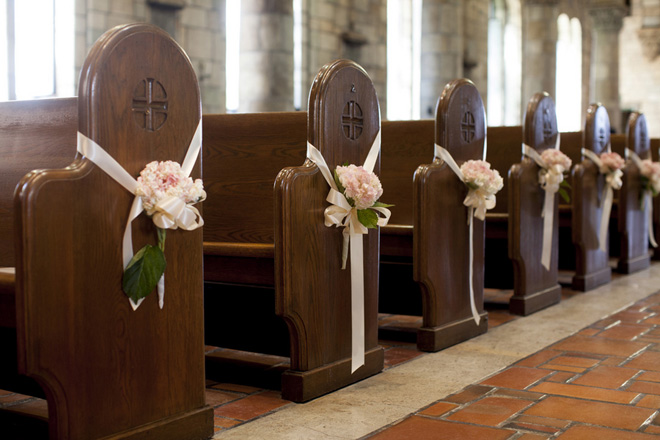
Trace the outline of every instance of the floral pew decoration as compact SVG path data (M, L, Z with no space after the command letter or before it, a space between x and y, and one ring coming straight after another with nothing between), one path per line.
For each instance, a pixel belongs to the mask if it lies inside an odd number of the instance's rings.
M647 159L642 160L634 151L626 148L625 153L628 158L632 160L638 168L640 172L641 181L643 189L640 194L640 205L642 210L646 213L647 219L649 242L654 248L658 246L654 236L653 225L653 204L650 200L660 193L660 163Z
M572 164L571 159L559 150L560 135L557 133L557 145L553 148L546 149L540 155L536 150L525 144L523 146L523 154L533 160L541 168L539 171L539 184L545 192L544 199L544 206L542 211L543 223L543 234L541 262L546 270L550 270L550 266L552 247L552 237L554 217L554 194L558 192L567 203L569 198L565 188L569 186L564 177L569 171Z
M487 210L496 207L496 193L503 188L503 180L498 171L491 168L491 164L483 160L467 160L459 167L449 152L444 148L435 143L435 157L444 161L457 176L468 187L468 193L462 204L468 208L467 221L469 228L469 241L468 245L469 251L469 290L471 311L475 322L478 326L481 318L476 307L473 284L474 262L473 237L474 217L484 222Z
M331 172L321 152L311 144L307 143L307 158L316 164L330 188L326 200L331 204L324 211L324 226L343 228L342 269L346 269L346 264L350 250L352 330L352 351L351 374L364 364L365 349L364 344L365 333L364 324L364 274L363 235L368 234L368 230L387 225L391 214L388 208L393 206L378 201L383 192L379 178L373 172L380 150L380 131L376 136L363 166L355 166L354 164L338 166Z
M142 170L137 180L130 175L123 167L98 144L79 132L77 150L135 196L124 231L122 250L124 273L121 287L129 298L133 310L137 309L145 298L157 287L159 297L159 308L163 309L165 288L164 277L166 262L164 252L167 229L181 229L191 231L203 226L204 222L199 212L193 205L203 201L206 197L201 178L193 181L190 175L201 149L201 139L202 133L200 121L186 153L182 166L173 161L151 162ZM158 246L146 245L133 255L131 223L144 211L153 221L157 230Z
M601 174L605 175L606 193L601 205L602 209L599 230L599 250L606 252L608 228L613 200L613 190L619 190L622 186L622 179L623 173L621 169L625 163L624 159L616 152L605 152L598 155L592 151L583 148L581 151L583 156L588 158L595 163Z

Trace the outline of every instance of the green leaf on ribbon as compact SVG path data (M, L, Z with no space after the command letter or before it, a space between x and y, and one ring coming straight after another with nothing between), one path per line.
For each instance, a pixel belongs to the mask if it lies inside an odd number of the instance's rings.
M565 180L564 180L560 183L559 187L558 192L560 196L561 196L565 203L570 203L570 195L568 191L566 190L572 190L572 188L570 184Z
M129 263L124 272L122 283L123 290L135 303L150 294L157 285L166 268L166 263L165 256L162 250L158 247L150 245L146 245L135 254Z
M377 201L371 206L374 207L383 208L387 208L395 206L396 205L383 203L378 201Z
M358 219L365 227L370 228L377 228L378 224L378 216L374 210L368 209L358 209L357 211Z

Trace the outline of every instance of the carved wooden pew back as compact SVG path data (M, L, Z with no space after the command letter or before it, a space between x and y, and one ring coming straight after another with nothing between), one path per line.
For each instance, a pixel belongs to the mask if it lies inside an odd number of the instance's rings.
M87 158L80 155L68 168L29 172L21 181L16 194L16 321L18 372L38 380L48 400L50 438L89 439L109 436L125 438L147 432L159 438L205 438L213 433L212 409L205 405L202 312L202 232L169 231L165 252L167 258L165 307L160 310L154 293L134 312L122 290L123 263L121 253L123 231L134 196ZM78 130L108 153L133 177L151 160L183 160L201 116L200 96L194 71L183 51L166 33L151 25L130 25L111 29L94 45L82 69L78 103ZM133 240L138 247L155 241L155 228L151 220L142 215L134 221ZM75 130L63 134L65 145L54 140L53 150L70 151L69 137ZM200 159L191 174L200 177Z

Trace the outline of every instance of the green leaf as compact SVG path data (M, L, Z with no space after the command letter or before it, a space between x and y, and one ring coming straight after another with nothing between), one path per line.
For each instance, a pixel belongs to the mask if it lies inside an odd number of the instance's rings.
M567 191L564 189L560 187L558 191L559 194L566 203L570 203L570 197Z
M375 228L379 225L377 223L378 221L378 215L373 211L369 209L358 209L357 212L358 216L358 220L367 228Z
M344 194L345 194L345 189L341 183L335 168L335 170L333 170L333 174L336 185L337 185L338 191Z
M374 207L387 208L395 206L395 205L392 204L388 204L377 201L371 206Z
M164 272L166 267L166 262L164 253L159 247L147 245L135 254L124 271L122 287L125 293L135 302L147 296L153 291Z

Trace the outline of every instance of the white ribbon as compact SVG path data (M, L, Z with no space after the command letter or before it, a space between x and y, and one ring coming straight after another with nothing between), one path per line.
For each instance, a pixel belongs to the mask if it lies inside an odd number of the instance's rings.
M653 223L653 214L652 191L648 189L645 190L643 195L644 199L643 208L645 213L647 217L647 224L649 240L650 243L654 248L658 246L654 236ZM625 152L626 158L632 160L635 164L641 173L642 167L641 158L632 150L626 147Z
M77 151L90 160L97 166L131 193L135 195L138 184L136 179L131 176L123 167L98 144L78 131L77 142ZM157 211L153 219L158 227L173 229L180 227L187 230L192 230L204 225L197 209L191 206L182 206L168 198L160 201L154 209ZM132 231L131 227L132 221L140 215L144 209L141 197L136 196L131 207L123 235L122 248L123 267L125 268L133 257ZM191 173L201 149L202 133L201 118L200 120L180 168L187 177ZM163 308L164 298L164 273L158 283L159 308ZM136 303L129 298L133 310L137 309L144 299L143 297Z
M474 224L473 218L476 217L483 221L485 217L486 210L494 207L496 202L495 196L483 192L485 191L469 189L468 193L462 204L468 207L468 217L467 221L469 229L469 270L468 274L469 280L469 289L471 313L476 324L479 325L481 319L476 307L473 284L474 270L473 232ZM434 156L443 160L457 176L461 181L465 183L465 177L457 164L449 152L438 144L434 144Z
M611 171L608 167L604 165L602 161L598 155L592 151L582 148L581 154L593 161L599 169L599 172L606 175L606 189L605 196L601 205L602 208L599 232L599 249L604 252L608 251L606 247L608 242L607 235L613 199L613 189L619 190L622 185L622 170L617 170Z
M365 361L364 296L364 276L363 235L368 233L368 229L358 221L357 210L351 206L345 196L338 189L331 172L321 152L308 142L307 147L307 158L316 164L328 184L331 188L326 199L331 205L324 211L324 220L325 226L343 227L342 269L345 269L349 250L350 248L351 271L351 318L352 342L351 373L355 372ZM366 171L373 172L380 151L381 136L379 131L374 140L363 166ZM383 226L387 224L391 213L387 208L370 208L382 213L385 217L378 220L378 225Z
M552 240L554 217L554 205L555 195L564 179L564 168L558 164L550 166L545 162L537 151L526 144L523 144L523 154L533 160L541 169L539 172L539 183L545 192L544 197L544 205L542 213L543 220L543 232L542 253L541 262L544 268L549 271L552 249Z

